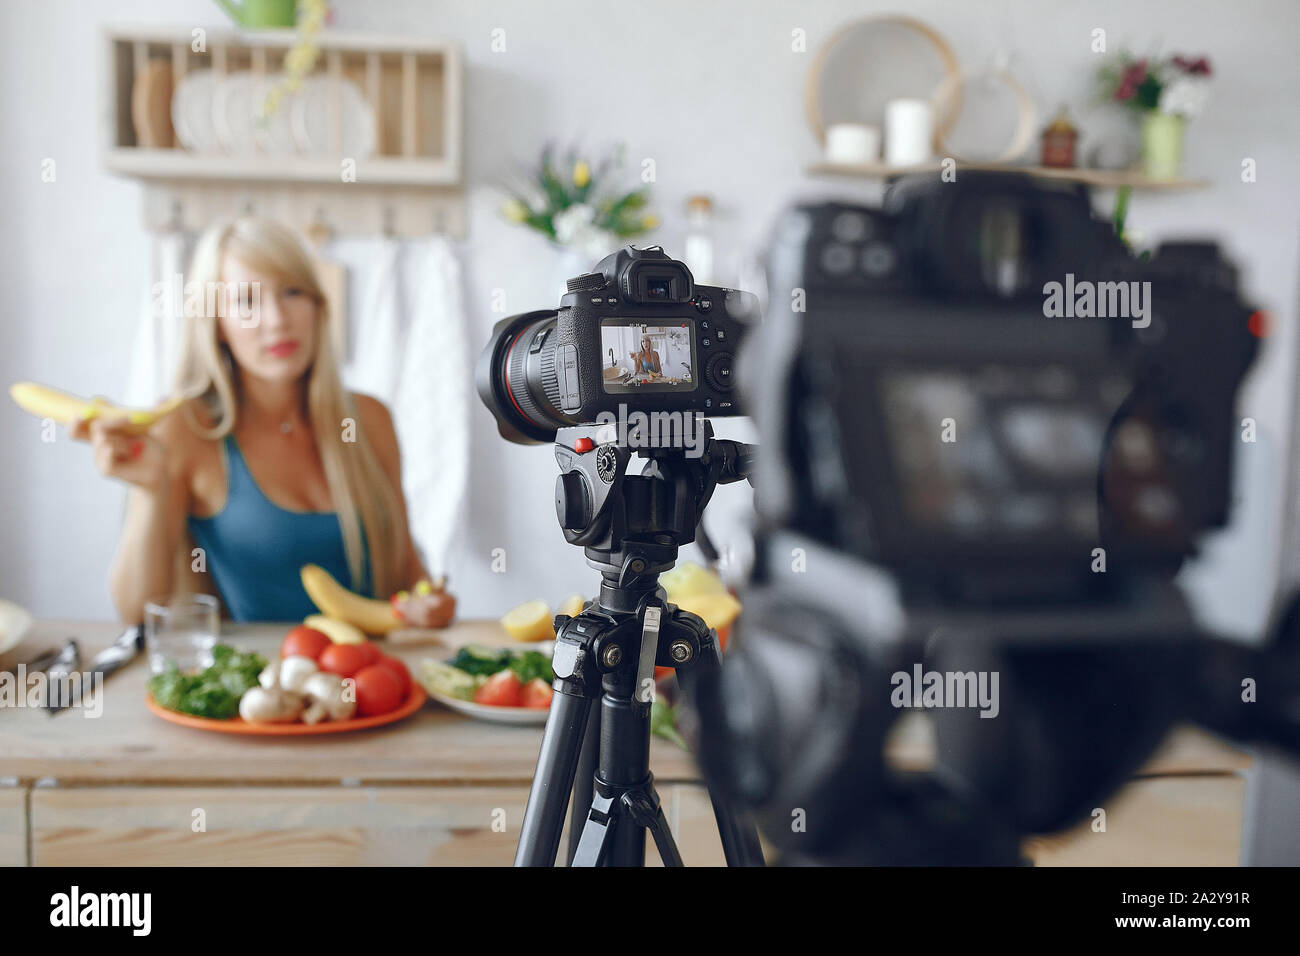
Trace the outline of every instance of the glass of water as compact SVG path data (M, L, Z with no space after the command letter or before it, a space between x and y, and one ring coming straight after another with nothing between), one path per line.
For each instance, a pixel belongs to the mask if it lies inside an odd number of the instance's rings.
M220 619L217 599L213 595L195 593L147 602L145 606L145 637L151 671L156 674L164 671L168 662L174 662L181 672L192 672L204 669L213 663L212 650L218 639Z

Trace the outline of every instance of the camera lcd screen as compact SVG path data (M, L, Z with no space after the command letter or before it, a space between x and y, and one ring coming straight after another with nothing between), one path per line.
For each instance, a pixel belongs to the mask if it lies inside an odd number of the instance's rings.
M688 319L660 321L656 325L625 318L602 319L601 328L602 378L605 393L627 393L639 391L660 391L683 392L696 390L694 324Z
M1097 475L1106 429L1114 410L1088 385L1079 385L1061 369L1035 373L1028 368L987 365L975 372L962 369L912 369L891 371L880 377L888 441L904 505L918 532L981 538L1054 535L1094 541L1098 536ZM944 427L950 430L933 442L928 436Z

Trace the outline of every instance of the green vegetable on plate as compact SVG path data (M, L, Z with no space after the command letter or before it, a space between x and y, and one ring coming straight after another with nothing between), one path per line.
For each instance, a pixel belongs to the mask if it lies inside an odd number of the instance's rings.
M229 719L238 715L240 698L247 690L258 685L258 676L266 666L266 659L255 653L242 651L226 645L217 645L212 650L213 664L200 672L192 674L181 673L173 662L168 662L165 671L150 678L147 685L150 695L162 707L179 712L212 719Z

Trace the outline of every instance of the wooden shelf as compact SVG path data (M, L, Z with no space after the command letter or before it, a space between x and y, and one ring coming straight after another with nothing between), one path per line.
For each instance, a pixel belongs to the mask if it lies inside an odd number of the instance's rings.
M1017 172L1039 178L1077 182L1100 188L1116 188L1126 186L1137 189L1170 190L1204 188L1210 185L1209 181L1201 179L1152 180L1139 170L1110 170L1079 168L1059 168L1039 166L1013 166L1004 164L959 162L956 167L959 175L962 170ZM850 165L821 163L810 166L806 170L809 175L881 179L920 173L939 172L942 167L938 160L930 163L903 167L880 163Z
M320 51L311 75L351 82L367 101L375 120L374 151L368 156L342 156L338 93L331 102L329 126L331 148L312 154L196 152L176 146L159 148L155 139L141 146L132 112L132 93L141 70L163 63L177 86L193 71L210 70L219 76L247 72L256 77L275 78L299 36L295 30L246 31L196 30L190 27L116 26L106 30L103 162L109 171L142 180L146 185L145 216L147 227L201 229L214 217L248 211L271 213L303 229L310 223L327 222L334 231L364 234L381 230L400 235L419 235L442 230L463 236L467 218L462 182L463 66L457 45L434 39L324 30L314 39ZM347 177L341 164L350 161Z
M119 147L108 151L105 157L106 168L116 173L152 180L172 181L189 179L264 182L340 183L340 166L337 160L296 157L242 156L218 156L192 153L182 149L150 149L131 147ZM382 186L452 186L458 183L457 172L451 164L441 159L412 159L380 156L356 160L356 184Z

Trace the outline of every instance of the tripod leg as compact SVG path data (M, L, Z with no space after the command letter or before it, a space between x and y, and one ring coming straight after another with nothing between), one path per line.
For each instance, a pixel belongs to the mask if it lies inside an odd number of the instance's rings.
M682 867L683 862L652 783L628 790L598 784L593 795L591 809L582 831L571 865L576 867L614 865L640 865L644 860L629 859L626 850L618 851L615 844L620 840L636 839L644 842L643 830L648 830L653 837L664 865L668 867Z
M515 859L515 866L553 866L557 855L568 801L572 788L592 702L590 698L557 692L554 696L543 736L536 770L525 813Z
M623 801L626 811L630 813L637 824L648 830L654 839L664 867L680 867L684 865L657 795L652 788L648 792L644 790L631 791L623 795Z
M595 775L598 768L601 708L597 707L590 710L584 739L575 777L570 809L568 865L572 866L593 801Z
M590 810L579 835L578 845L574 849L570 866L579 867L596 867L605 865L610 844L618 824L618 804L614 797L600 792L599 787L593 794Z
M741 816L725 799L716 795L710 787L709 794L728 866L747 867L753 866L760 867L765 865L761 847L755 827Z
M756 828L725 798L715 793L713 788L709 787L709 794L728 866L764 866L765 864ZM722 667L721 654L714 632L709 630L706 639L700 642L700 653L694 662L676 670L677 683L688 701L695 702L703 676L715 677ZM717 686L715 679L708 684Z

